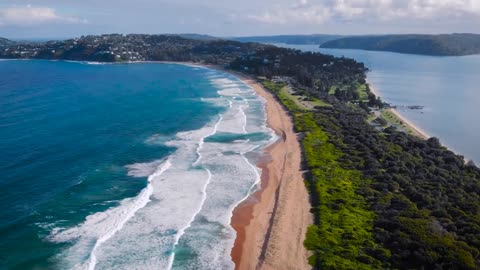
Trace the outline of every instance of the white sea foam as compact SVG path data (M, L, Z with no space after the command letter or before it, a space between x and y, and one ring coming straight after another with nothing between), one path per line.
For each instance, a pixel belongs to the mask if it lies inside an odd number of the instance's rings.
M129 176L138 177L147 177L154 174L158 169L159 165L163 163L165 161L163 160L157 160L152 162L144 163L138 163L132 164L125 166L128 170L128 174Z
M159 134L154 134L145 140L146 145L147 144L156 145L164 145L170 138L170 137L165 135Z
M197 158L193 164L193 166L196 166L200 160L202 156L200 152L204 143L205 138L206 138L209 136L211 136L217 133L218 127L218 125L222 122L223 118L220 114L219 119L213 129L212 133L204 137L202 137L200 141L196 150L197 156Z
M234 208L248 197L256 188L260 180L260 171L246 156L256 151L260 152L263 147L273 142L272 139L260 142L253 142L249 140L237 140L229 144L210 141L204 143L200 151L201 159L197 161L198 166L210 169L212 174L211 180L206 191L208 195L200 211L191 225L182 236L177 246L191 255L187 263L178 262L173 264L173 268L178 269L233 269L234 265L230 257L230 253L235 237L235 232L230 225L231 216ZM266 127L264 106L255 106L250 109L250 101L263 105L252 89L235 87L235 95L232 95L232 88L226 91L220 90L219 94L228 99L232 105L223 115L223 119L218 126L218 132L227 132L237 134L243 134L250 131L248 122L253 119L257 119L257 125L254 129L259 132L274 133ZM216 87L231 87L232 83L226 80L221 83L216 80ZM240 98L236 98L237 91ZM228 153L228 158L224 153Z
M209 169L205 169L205 170L208 174L208 178L206 182L202 191L202 199L200 203L200 205L198 209L189 221L187 225L184 227L180 229L179 233L177 233L175 237L175 241L173 247L174 249L178 244L179 240L184 234L187 229L190 228L195 218L201 210L204 204L207 197L207 188L209 184L211 181L212 175ZM168 268L166 269L171 269L173 265L173 263L175 256L175 252L172 252L172 254L169 258L168 264Z
M148 185L141 191L139 195L133 198L125 199L121 202L119 206L111 208L104 212L96 213L87 217L85 222L75 227L61 231L52 231L51 240L58 242L65 242L80 239L74 245L68 254L63 254L71 258L70 265L73 269L94 269L97 261L96 252L101 245L122 229L126 222L132 218L138 210L146 206L153 192L152 180L170 168L171 164L167 159L152 175L148 176ZM84 253L85 249L84 247L89 245L93 242L94 244L88 255ZM87 262L78 261L78 256L88 256Z
M262 141L236 140L231 143L221 143L204 139L221 132L241 135L250 132L260 132L273 135L273 131L267 128L264 101L251 89L242 84L239 80L217 71L207 71L213 84L221 97L203 100L225 108L219 117L200 129L177 133L174 139L159 142L177 148L165 162L155 161L147 163L135 163L127 166L129 175L139 177L150 175L147 187L136 197L123 200L118 206L87 217L85 222L73 228L52 232L50 239L60 242L73 242L72 246L62 254L61 262L66 268L105 269L234 269L230 254L235 237L235 232L230 224L233 209L254 191L260 180L260 172L250 158L261 155L263 147L273 142L274 138ZM158 140L152 138L147 144Z
M248 133L246 128L248 120L247 121L247 116L244 110L246 106L247 107L249 106L247 105L245 106L239 106L239 111L242 116L243 116L243 120L242 129L244 134Z

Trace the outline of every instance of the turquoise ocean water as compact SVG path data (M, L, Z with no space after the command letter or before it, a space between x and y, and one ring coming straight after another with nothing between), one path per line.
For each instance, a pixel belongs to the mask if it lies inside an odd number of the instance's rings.
M259 171L253 164L261 156L263 147L275 139L265 123L264 102L246 85L231 75L210 69L171 64L150 64L100 65L84 63L37 61L0 61L0 190L0 269L233 269L230 253L235 235L229 224L233 208L249 194L259 179Z
M477 118L480 114L480 55L456 57L442 57L402 54L386 52L355 50L324 49L314 45L288 45L276 44L306 51L313 51L352 58L365 63L370 70L368 74L368 80L376 89L383 100L394 105L400 106L398 111L431 136L438 137L444 145L480 165L480 122ZM404 107L415 105L424 106L423 110L412 110Z

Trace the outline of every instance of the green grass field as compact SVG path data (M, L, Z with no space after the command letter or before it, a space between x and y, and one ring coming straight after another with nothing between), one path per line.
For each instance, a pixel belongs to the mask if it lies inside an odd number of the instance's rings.
M413 128L406 124L392 112L391 111L387 109L383 109L382 111L381 109L381 117L385 120L392 125L405 132L409 134L413 135L417 134Z
M275 92L277 96L288 103L288 101L293 102L296 107L301 110L307 111L311 111L316 106L323 107L332 106L326 102L316 98L308 98L308 100L302 100L307 97L300 95L295 95L291 94L288 90L288 85L279 83L275 83L268 81L263 81L263 85L267 88Z
M357 91L359 95L359 100L362 101L368 101L368 94L366 90L366 85L364 84L359 84L357 88Z

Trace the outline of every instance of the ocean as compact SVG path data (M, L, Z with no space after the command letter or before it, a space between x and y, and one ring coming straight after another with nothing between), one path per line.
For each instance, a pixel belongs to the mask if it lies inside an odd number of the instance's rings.
M476 55L456 57L443 57L403 54L387 52L355 50L327 49L320 48L316 45L295 45L275 44L280 46L294 48L299 50L320 52L340 57L344 56L364 63L370 70L367 75L370 84L373 85L383 100L398 107L398 112L431 136L438 137L443 144L455 152L480 165L480 126L477 118L480 114L480 55ZM422 106L420 110L407 108L410 106Z
M254 164L263 156L263 148L275 140L275 135L267 126L263 100L248 86L232 75L219 71L200 67L172 64L143 63L129 64L103 64L39 60L17 61L0 61L0 180L1 197L0 224L0 269L234 269L230 254L236 232L230 226L232 210L254 190L260 179L260 171Z

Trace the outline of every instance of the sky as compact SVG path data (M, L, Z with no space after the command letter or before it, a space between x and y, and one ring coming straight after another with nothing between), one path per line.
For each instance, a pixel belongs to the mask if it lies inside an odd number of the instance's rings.
M0 0L0 37L16 39L41 38L67 38L90 34L117 33L147 33L151 34L170 33L197 33L223 37L238 36L288 34L371 34L404 33L444 33L461 32L480 33L480 0L289 0L157 0Z

